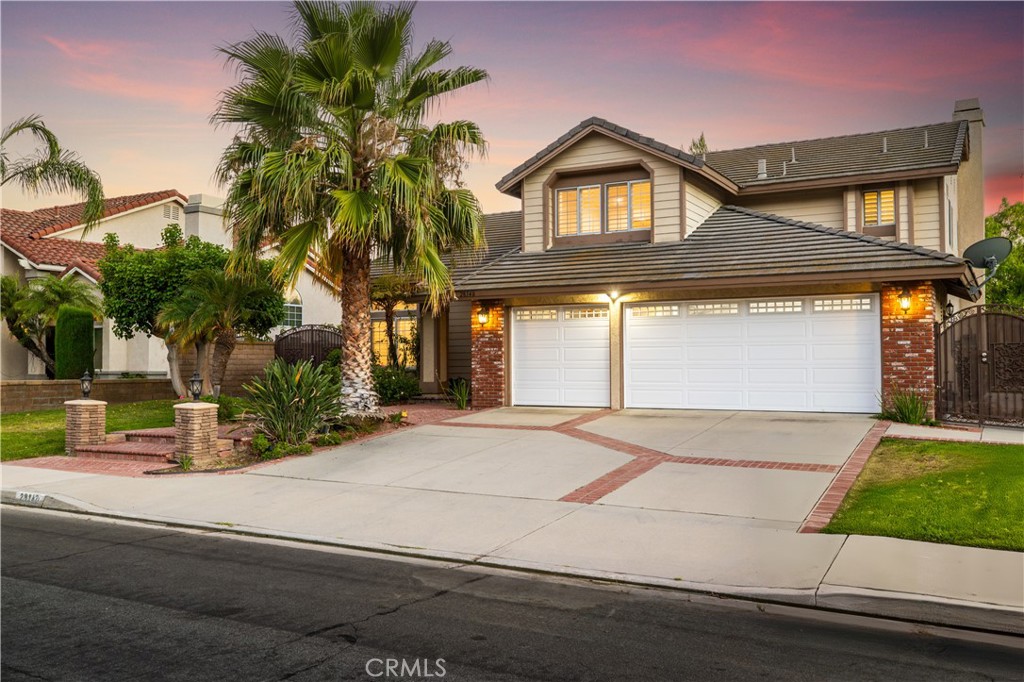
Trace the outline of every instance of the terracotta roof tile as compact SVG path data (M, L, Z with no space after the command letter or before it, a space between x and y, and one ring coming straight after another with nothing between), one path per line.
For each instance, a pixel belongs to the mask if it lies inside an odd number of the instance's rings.
M32 214L38 216L38 223L34 229L31 236L36 238L78 226L82 224L82 213L85 203L74 204L34 210ZM173 198L178 198L183 202L187 202L187 198L177 190L170 189L154 192L109 198L105 200L104 219L127 211Z

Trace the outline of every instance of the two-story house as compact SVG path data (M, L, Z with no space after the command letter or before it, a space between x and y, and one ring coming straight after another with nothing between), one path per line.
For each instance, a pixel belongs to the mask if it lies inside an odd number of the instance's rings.
M586 119L500 180L498 189L522 200L520 243L455 279L459 300L433 334L448 336L432 360L440 366L464 353L458 333L468 315L474 406L518 405L811 411L869 413L879 410L879 396L892 385L934 392L933 322L949 302L977 300L976 273L956 254L983 237L982 178L982 113L977 100L957 101L951 121L902 129L709 152L702 159L599 118Z

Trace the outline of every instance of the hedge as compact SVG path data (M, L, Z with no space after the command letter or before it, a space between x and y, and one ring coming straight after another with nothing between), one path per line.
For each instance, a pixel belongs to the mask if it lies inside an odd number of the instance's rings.
M93 315L87 310L63 304L58 310L55 333L55 379L79 379L87 370L94 374L93 357Z

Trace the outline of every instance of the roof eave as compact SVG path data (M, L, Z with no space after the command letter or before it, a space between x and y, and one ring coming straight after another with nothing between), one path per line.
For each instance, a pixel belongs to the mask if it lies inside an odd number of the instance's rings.
M959 164L945 164L941 165L895 171L884 171L843 175L832 175L825 177L806 179L762 181L758 183L748 183L739 187L737 194L741 196L783 192L807 189L816 189L844 185L920 179L945 175L956 174L959 168Z

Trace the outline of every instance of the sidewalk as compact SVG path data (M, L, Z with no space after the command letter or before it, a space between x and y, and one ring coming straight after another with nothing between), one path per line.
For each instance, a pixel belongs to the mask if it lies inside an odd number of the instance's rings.
M1024 633L1024 554L873 537L797 533L801 521L780 516L738 517L702 510L640 507L629 501L644 492L639 482L594 504L566 501L563 490L629 460L628 456L549 428L483 428L464 423L459 426L428 425L236 475L183 475L133 478L5 464L1 467L3 503L60 509L227 532L282 538L375 551L780 602L1003 632ZM665 464L678 480L690 480L691 470L713 475L788 476L787 481L815 481L833 474L762 470L757 462L746 468ZM699 485L714 484L714 478L701 478ZM452 481L452 470L466 477ZM741 491L750 498L756 486Z

